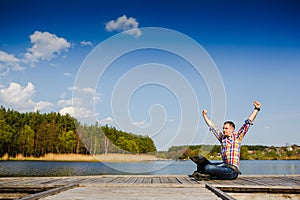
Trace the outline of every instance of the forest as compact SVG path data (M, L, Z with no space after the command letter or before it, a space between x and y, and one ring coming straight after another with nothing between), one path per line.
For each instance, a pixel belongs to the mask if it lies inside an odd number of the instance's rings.
M11 109L7 109L1 106L0 111L0 157L6 154L11 157L21 154L25 157L38 157L43 156L48 153L62 154L74 153L78 154L123 153L148 153L156 152L156 148L154 143L150 137L146 136L142 136L118 130L116 128L107 126L102 126L97 123L91 125L81 124L79 121L67 114L63 115L54 112L48 113L33 112L21 113Z

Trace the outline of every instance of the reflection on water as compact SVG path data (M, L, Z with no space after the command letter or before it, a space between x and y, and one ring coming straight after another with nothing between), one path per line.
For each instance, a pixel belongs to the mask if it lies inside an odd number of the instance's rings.
M96 175L119 174L132 174L142 172L142 174L162 175L164 174L173 175L191 174L196 169L196 165L191 161L159 161L120 163L83 162L58 162L36 161L0 161L0 177L17 176L69 176ZM282 174L280 175L289 174L300 174L300 161L241 161L241 165L240 168L243 174Z
M2 161L0 164L0 176L64 176L91 175L114 174L120 174L120 172L114 170L106 166L102 163L96 162L58 162L36 161Z

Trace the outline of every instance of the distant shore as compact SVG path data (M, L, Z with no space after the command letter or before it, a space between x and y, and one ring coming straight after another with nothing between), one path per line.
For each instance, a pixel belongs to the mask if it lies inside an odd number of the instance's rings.
M44 156L40 157L24 157L23 155L19 154L15 157L8 157L8 155L4 155L0 160L5 161L9 161L7 160L14 161L65 161L86 162L137 162L152 161L161 160L156 157L156 156L152 155L140 154L104 154L94 155L72 154L57 154L49 153Z

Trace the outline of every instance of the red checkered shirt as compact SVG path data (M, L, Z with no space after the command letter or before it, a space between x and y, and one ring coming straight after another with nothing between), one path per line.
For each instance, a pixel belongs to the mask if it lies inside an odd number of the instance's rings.
M252 124L250 120L248 118L242 126L237 133L233 133L230 137L223 135L222 132L212 126L210 126L210 130L216 137L221 144L221 153L223 161L227 164L230 164L239 167L240 161L240 153L241 143L243 138L247 132L251 124Z

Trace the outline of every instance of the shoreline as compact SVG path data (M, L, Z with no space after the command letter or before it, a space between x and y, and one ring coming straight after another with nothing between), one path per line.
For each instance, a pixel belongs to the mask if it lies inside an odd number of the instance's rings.
M111 154L113 153L107 154L92 155L74 154L57 154L49 153L44 156L40 157L24 157L23 155L19 154L15 157L8 157L8 155L4 155L0 160L1 161L61 161L80 162L142 162L153 161L162 160L153 155L141 154Z

